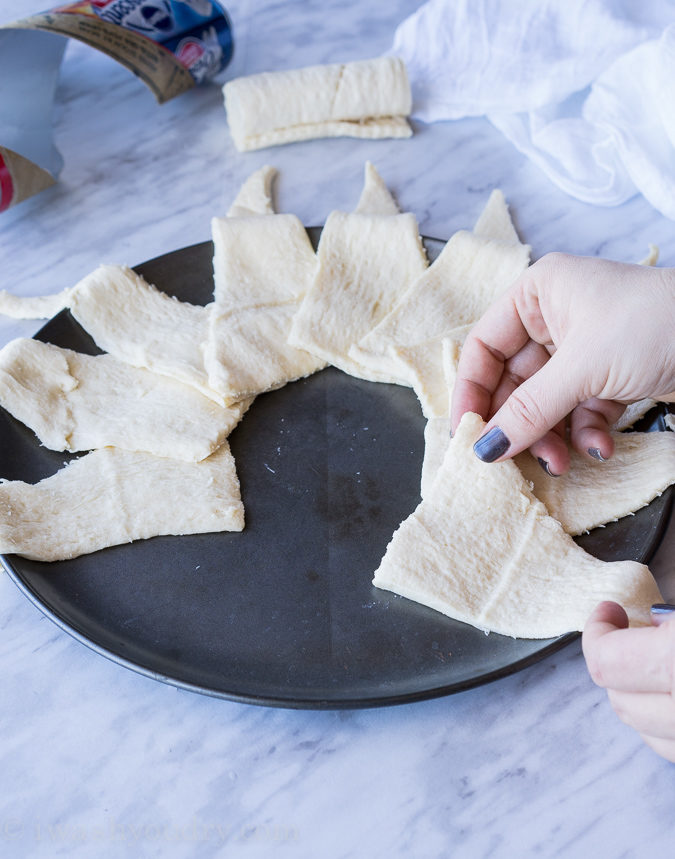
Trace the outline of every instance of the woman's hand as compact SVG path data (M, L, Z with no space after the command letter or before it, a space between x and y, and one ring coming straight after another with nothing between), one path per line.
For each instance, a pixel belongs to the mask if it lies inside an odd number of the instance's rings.
M569 454L565 438L565 418L570 417L570 443L580 454L606 460L614 453L609 430L628 403L648 397L661 400L672 399L675 391L675 269L654 268L551 253L533 264L491 307L471 331L461 351L451 413L453 432L465 411L476 411L489 423L474 450L481 459L490 462L510 457L529 447L549 473L561 474L569 467Z
M610 702L620 719L638 732L648 745L667 760L675 762L675 614L668 615L669 619L655 626L628 629L628 621L625 611L617 603L605 602L599 605L588 620L582 636L582 645L589 672L595 683L607 690Z

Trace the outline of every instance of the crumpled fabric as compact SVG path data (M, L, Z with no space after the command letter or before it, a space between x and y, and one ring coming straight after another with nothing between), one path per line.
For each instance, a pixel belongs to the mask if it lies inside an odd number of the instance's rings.
M646 3L605 0L429 0L398 26L391 51L405 60L413 91L413 118L427 123L483 115L562 190L584 202L608 206L620 204L640 192L658 211L675 220L675 0L652 0Z

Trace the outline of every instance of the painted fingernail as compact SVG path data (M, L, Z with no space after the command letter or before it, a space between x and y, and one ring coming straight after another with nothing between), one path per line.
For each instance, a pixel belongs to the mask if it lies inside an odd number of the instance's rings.
M601 451L597 448L588 448L587 451L590 456L601 462L607 462L607 459L602 455Z
M651 606L651 615L652 623L657 626L669 619L675 612L675 605L669 604L655 604Z
M473 449L478 458L484 462L489 463L493 462L505 453L511 445L510 441L499 427L494 427L477 441L474 445Z
M539 464L542 468L549 476L554 477L559 477L559 475L552 472L548 462L542 458L538 456L537 460Z

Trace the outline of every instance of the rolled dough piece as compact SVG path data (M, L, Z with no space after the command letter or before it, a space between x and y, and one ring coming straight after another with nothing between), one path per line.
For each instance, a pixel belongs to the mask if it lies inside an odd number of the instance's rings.
M326 365L323 359L288 343L292 320L313 280L317 269L317 259L305 229L297 217L289 214L267 214L263 217L216 218L211 222L214 247L214 301L209 310L209 324L204 346L204 360L208 373L209 386L228 404L283 385L288 382L309 375Z
M395 532L372 583L482 629L516 637L543 639L582 629L590 613L601 600L615 600L625 607L632 625L648 625L650 605L661 600L659 590L647 566L631 561L607 563L596 559L581 549L537 500L513 461L485 465L473 453L472 446L485 425L477 415L465 414L449 447L439 474L425 499Z
M383 57L375 59L339 64L321 65L286 71L268 72L237 78L223 85L223 94L232 140L239 151L248 151L274 145L320 137L347 136L366 138L410 137L412 130L406 119L412 104L411 92L405 65L398 57Z
M109 446L141 451L188 461L198 461L210 455L223 441L242 417L250 401L243 402L229 408L222 407L189 386L119 361L109 354L90 356L32 339L16 339L0 350L0 404L34 431L43 445L56 451L82 451Z
M0 483L0 554L14 553L40 561L53 561L69 559L107 547L156 536L243 530L244 514L234 460L225 441L215 453L196 464L113 448L96 450L70 462L65 468L36 484L15 481Z
M570 471L557 477L548 476L528 452L517 455L514 459L525 479L529 481L535 494L569 534L577 535L632 513L649 503L675 481L675 436L669 432L632 433L612 433L615 449L613 456L605 462L592 461L571 450Z

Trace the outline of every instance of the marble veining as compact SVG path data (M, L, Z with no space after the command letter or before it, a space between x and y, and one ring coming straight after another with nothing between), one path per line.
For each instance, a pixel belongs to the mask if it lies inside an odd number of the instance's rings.
M523 672L447 698L382 709L334 712L279 710L239 704L184 692L122 668L83 646L42 616L5 575L0 573L0 786L0 854L10 857L268 857L392 857L642 856L670 846L674 768L656 756L613 715L605 696L588 678L578 641ZM408 141L318 140L241 155L231 145L218 85L199 88L160 107L139 80L107 58L75 42L66 51L54 114L56 141L66 161L59 184L0 216L0 287L24 295L50 293L72 284L103 261L131 264L209 238L210 216L224 213L241 182L256 168L269 162L280 170L276 191L279 210L296 213L306 225L322 224L332 208L352 209L358 199L365 160L374 162L404 209L416 213L423 234L440 238L473 224L493 186L503 188L519 230L537 257L553 249L638 261L653 242L661 247L661 264L675 265L674 226L638 197L615 209L596 209L565 196L483 119L415 126L415 135ZM395 25L419 5L411 0L375 3L229 1L237 48L232 66L222 76L379 55L390 47ZM672 562L675 528L672 524L652 565L667 598L675 599ZM0 343L36 332L41 323L0 319ZM2 23L40 9L27 0L0 0Z

